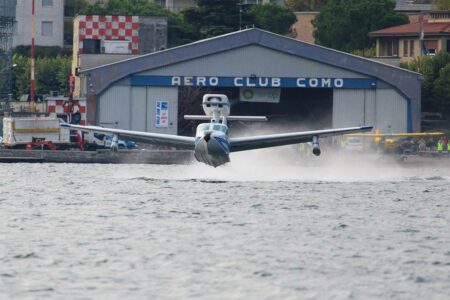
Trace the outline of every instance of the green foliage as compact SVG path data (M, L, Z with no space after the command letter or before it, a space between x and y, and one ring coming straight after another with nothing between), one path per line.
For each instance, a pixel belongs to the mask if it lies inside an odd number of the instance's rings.
M434 93L436 97L440 100L437 104L439 105L440 110L444 111L445 112L450 112L450 64L448 64L442 68L439 73L439 77L436 79L435 84L435 88Z
M65 0L64 5L64 16L73 17L75 16L83 9L88 5L86 1L87 0Z
M4 57L0 56L0 99L8 97L7 96L7 95L10 91L10 81L11 65L7 57Z
M419 59L401 65L401 67L424 74L423 75L424 79L422 83L422 111L426 111L443 112L450 116L450 54L446 52L441 51L433 57L422 57Z
M331 0L286 0L285 3L286 6L294 11L317 11L321 9L321 7L328 3Z
M435 6L437 10L450 10L450 0L436 0Z
M147 0L111 0L106 3L97 0L94 4L85 6L84 8L80 10L80 14L85 14L90 15L94 14L101 15L127 15L150 16L166 16L168 19L168 46L171 47L188 43L197 39L198 37L193 28L190 24L186 23L181 15L173 13L157 4L151 3Z
M316 42L321 45L343 51L350 52L358 49L371 48L372 42L368 36L368 32L384 28L408 23L409 21L406 15L394 12L395 3L391 0L343 0L341 1L331 1L322 7L319 13L313 22L313 24L316 30L314 34Z
M296 19L295 15L292 10L272 3L259 5L241 5L241 1L237 0L227 0L223 1L215 0L197 0L198 7L189 8L183 11L184 19L196 29L200 34L200 38L207 38L235 31L248 26L254 26L262 29L280 34L289 34L291 26L295 23Z
M182 12L185 20L200 34L200 38L208 38L238 30L240 17L239 7L240 1L238 0L197 0L197 7L188 8ZM242 13L241 17L245 15Z
M249 9L248 13L250 17L253 21L255 26L261 29L284 35L290 33L292 25L296 22L296 17L291 9L282 7L276 4L270 3L268 4L258 5L254 5Z
M57 46L35 46L35 58L54 57L56 57L62 54L62 48ZM25 46L21 45L22 46L18 46L13 49L13 55L15 55L31 57L31 46L29 45Z
M376 55L376 48L374 45L373 47L361 50L356 50L352 51L352 54L355 55L364 57L369 58L375 57Z
M51 91L58 91L62 94L67 94L69 76L71 72L71 58L63 57L45 57L40 59L36 59L35 74L36 94L43 95L47 94ZM22 94L28 94L30 86L31 60L29 57L18 55L13 55L13 63L18 65L13 70L13 93L18 96Z

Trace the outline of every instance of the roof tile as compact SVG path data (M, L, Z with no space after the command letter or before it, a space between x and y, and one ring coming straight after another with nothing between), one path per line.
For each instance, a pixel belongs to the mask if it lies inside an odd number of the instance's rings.
M450 21L446 21L432 22L425 21L422 23L418 22L401 25L370 32L369 35L374 37L379 36L384 36L407 35L418 35L420 31L420 27L423 26L423 30L425 35L450 34Z

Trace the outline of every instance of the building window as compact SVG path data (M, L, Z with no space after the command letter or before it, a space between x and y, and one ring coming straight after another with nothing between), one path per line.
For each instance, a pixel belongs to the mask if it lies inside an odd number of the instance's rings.
M384 40L381 44L381 56L390 57L394 57L398 56L398 40L394 39L386 39L388 40Z
M53 36L53 22L49 21L43 21L42 24L42 36Z
M414 57L415 49L415 40L404 40L403 43L403 57Z
M423 49L422 49L424 54L429 55L435 55L438 51L438 41L436 40L424 40L422 43Z
M42 7L52 7L53 5L53 0L42 0Z
M96 39L84 39L83 44L83 53L86 54L100 54L101 48L100 40Z

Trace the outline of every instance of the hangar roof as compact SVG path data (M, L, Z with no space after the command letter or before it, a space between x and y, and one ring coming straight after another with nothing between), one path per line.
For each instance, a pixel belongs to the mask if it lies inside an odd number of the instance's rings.
M133 74L191 60L197 58L251 45L257 45L295 56L345 69L379 79L396 87L410 99L420 99L420 85L421 75L417 73L375 61L313 44L308 43L258 29L254 28L235 32L177 47L128 59L79 72L88 77L88 94L100 94L112 83Z

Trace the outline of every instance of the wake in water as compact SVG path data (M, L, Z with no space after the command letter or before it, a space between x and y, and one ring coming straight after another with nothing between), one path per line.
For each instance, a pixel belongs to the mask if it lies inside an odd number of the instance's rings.
M305 156L297 151L295 147L281 147L277 148L231 153L231 162L216 169L194 161L190 165L155 166L149 167L150 173L142 173L143 169L127 172L127 178L134 178L138 177L174 180L189 180L210 182L223 181L316 181L343 182L354 182L426 180L435 177L437 173L442 180L450 180L447 175L446 168L436 172L436 168L424 167L425 168L413 167L397 162L394 157L386 155L382 156L374 154L335 152L329 149L323 153L319 158L311 155Z

